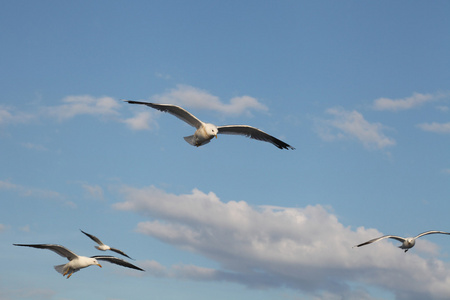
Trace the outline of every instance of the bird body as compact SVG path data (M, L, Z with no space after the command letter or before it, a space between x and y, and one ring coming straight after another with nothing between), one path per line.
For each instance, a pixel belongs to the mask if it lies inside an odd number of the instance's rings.
M398 247L404 250L404 252L406 252L415 245L416 239L422 236L430 234L438 234L436 233L450 235L450 233L448 232L432 230L433 231L427 231L420 234L414 237L410 237L406 238L401 237L392 235L387 235L376 238L373 239L355 246L353 247L358 247L370 244L378 241L384 239L389 238L397 240L401 242L403 244Z
M47 249L52 251L63 257L66 257L69 261L68 263L55 266L55 270L65 276L67 275L67 279L71 277L73 273L77 272L81 269L88 267L92 265L99 265L97 266L102 267L97 261L107 261L111 263L134 269L144 271L144 270L136 266L121 259L111 256L91 256L93 257L80 256L68 249L63 246L55 244L12 244L15 246L20 246L31 247L41 249Z
M184 137L185 141L194 146L198 147L209 143L211 139L219 134L229 134L242 135L254 139L271 143L280 149L290 149L294 150L295 148L284 142L272 136L257 128L246 125L237 125L217 126L213 124L203 122L183 108L172 104L160 104L145 102L126 100L123 101L133 104L140 104L145 105L163 112L169 113L184 121L190 125L196 128L194 135Z

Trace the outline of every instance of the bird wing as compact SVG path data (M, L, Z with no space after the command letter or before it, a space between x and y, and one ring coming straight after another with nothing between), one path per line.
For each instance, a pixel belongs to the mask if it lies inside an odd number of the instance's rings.
M290 149L294 150L295 148L284 142L272 136L257 128L245 125L229 125L225 126L218 126L218 133L223 134L230 134L243 135L254 139L271 143L280 149Z
M142 271L146 271L142 269L122 259L116 257L110 256L92 256L92 258L94 258L98 260L107 261L111 263L126 267Z
M372 239L368 241L361 244L354 246L357 247L358 247L370 244L378 241L383 239L390 238L395 239L401 242L404 242L405 240L404 238L396 236L390 235L386 235L384 236Z
M183 108L175 105L167 104L157 104L153 103L136 101L124 100L124 101L129 103L132 104L140 104L149 106L160 111L169 113L184 121L190 125L198 129L202 126L203 122Z
M133 259L130 257L122 251L118 249L110 247L110 250L120 254L130 259Z
M83 231L80 228L80 231L86 235L91 239L100 245L104 245L104 243L99 239L95 236L87 233Z
M68 249L60 245L52 244L14 244L12 245L19 246L23 246L36 248L43 249L47 249L52 251L63 257L65 257L70 261L78 257L75 253Z
M441 231L431 230L433 231L428 231L421 233L414 238L416 239L422 236L430 234L434 234L438 233L441 234L445 234L450 235L450 233L448 232Z

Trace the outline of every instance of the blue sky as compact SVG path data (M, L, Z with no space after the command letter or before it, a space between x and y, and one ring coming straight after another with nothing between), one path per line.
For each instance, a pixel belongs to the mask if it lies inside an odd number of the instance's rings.
M131 299L151 296L158 299L448 299L450 295L450 238L440 234L420 238L407 254L397 248L398 242L385 240L359 249L351 246L385 234L412 236L431 229L450 231L448 218L450 186L450 41L449 1L396 1L132 1L5 1L0 12L1 73L0 132L0 263L0 299ZM210 143L196 149L182 139L195 130L174 117L144 106L125 104L122 99L178 104L203 120L217 125L246 124L258 127L297 148L293 151L280 150L270 144L241 137L220 135ZM142 273L109 264L82 270L66 280L52 268L65 260L50 251L13 247L13 243L58 243L84 256L101 254L79 228L128 253L146 272Z

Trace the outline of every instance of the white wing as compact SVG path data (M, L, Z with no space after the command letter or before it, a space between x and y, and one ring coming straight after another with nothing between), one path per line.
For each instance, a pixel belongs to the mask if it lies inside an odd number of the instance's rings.
M52 244L14 244L12 245L19 246L23 246L36 248L41 249L47 249L52 251L63 257L65 257L70 261L78 257L75 253L64 247L60 245Z
M271 143L277 147L281 149L290 149L294 150L295 148L284 142L272 136L257 128L245 125L229 125L225 126L218 126L218 134L230 134L241 135L249 137L254 139Z
M92 258L94 258L98 260L107 261L111 263L126 267L142 271L146 271L142 269L122 259L116 257L110 256L92 256Z
M450 235L450 233L449 232L439 231L434 230L430 231L424 232L416 236L415 239L416 239L422 236L430 234L434 234L438 233L441 234L445 234Z
M357 247L358 247L373 243L383 239L390 238L395 239L403 243L405 240L406 239L401 237L390 235L384 235L386 236L379 237L368 241L361 244L354 246Z
M158 104L145 102L135 101L123 100L131 104L140 104L149 106L160 111L169 113L184 121L190 125L198 129L203 123L202 121L201 121L193 115L186 110L181 107L175 105L167 104Z

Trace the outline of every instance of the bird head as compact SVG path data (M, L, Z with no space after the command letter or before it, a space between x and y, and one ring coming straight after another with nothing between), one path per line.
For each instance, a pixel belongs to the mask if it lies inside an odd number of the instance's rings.
M99 265L97 266L102 267L95 258L93 258L92 263L92 265Z
M207 134L212 138L212 137L216 137L217 139L218 130L217 126L216 126L213 124L207 123L209 124L205 124L205 129Z

